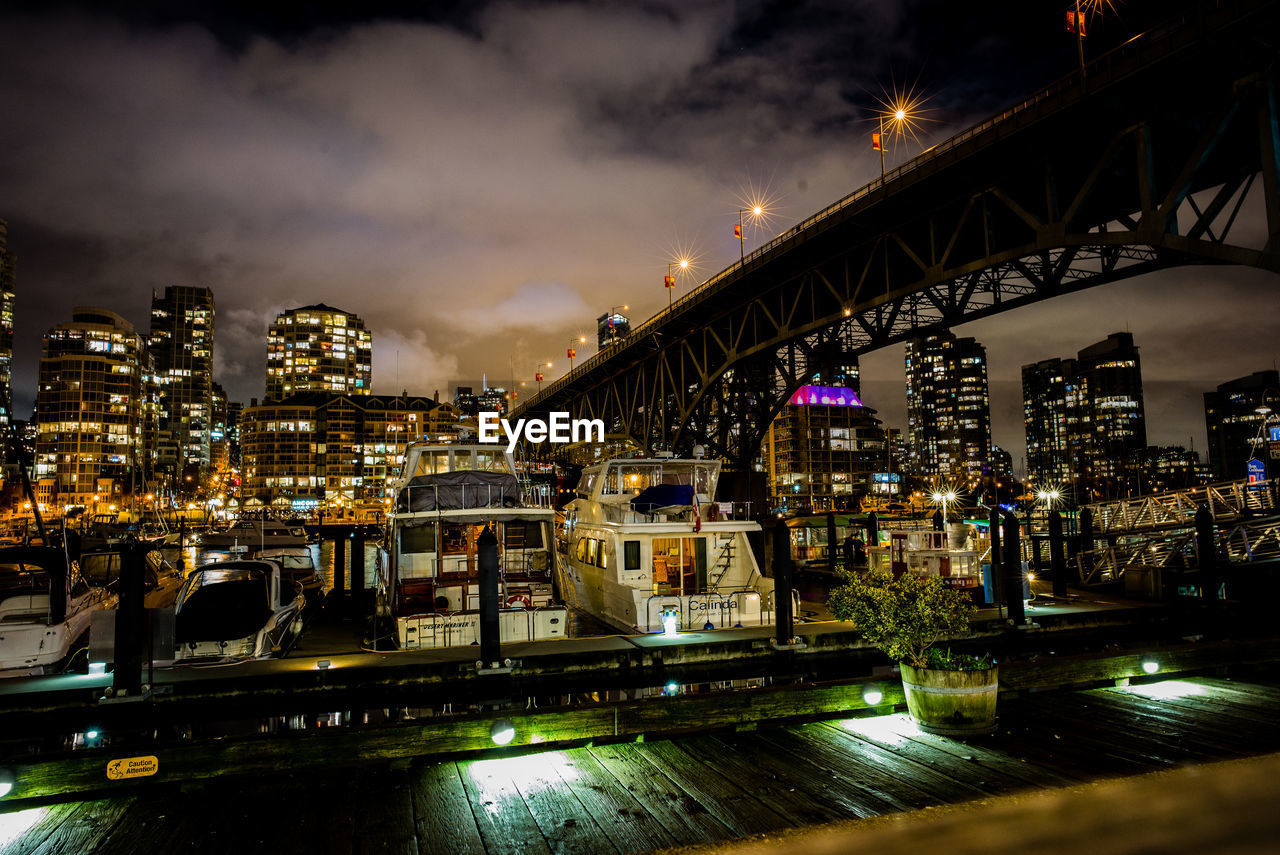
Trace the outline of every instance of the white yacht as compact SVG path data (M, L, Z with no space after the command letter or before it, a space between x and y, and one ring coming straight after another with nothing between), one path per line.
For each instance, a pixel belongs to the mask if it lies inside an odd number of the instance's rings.
M401 649L442 648L480 643L480 579L478 563L478 538L489 527L497 537L499 552L499 624L503 643L564 637L567 633L567 609L553 599L553 579L557 568L554 541L555 512L548 496L540 496L536 504L526 501L511 456L495 445L417 443L407 448L403 472L394 485L394 504L388 516L388 566L378 574L378 617L393 621L396 640Z
M99 585L86 579L75 562L68 564L64 550L56 547L13 547L0 550L0 676L24 676L58 672L87 638L91 613L99 609L113 608L118 596L104 584Z
M931 530L918 530L902 531L892 530L884 533L889 539L867 549L869 569L893 572L895 577L908 572L921 577L932 576L941 578L946 587L959 589L977 597L982 593L983 585L981 560L978 552L970 549L958 549L951 547L947 532Z
M695 630L770 625L774 617L774 581L761 575L748 541L748 533L762 531L758 523L734 518L734 504L713 501L721 466L717 460L659 458L651 459L616 459L585 469L566 512L564 527L565 564L574 596L567 601L628 633L662 631L674 615L677 629Z
M235 521L226 530L205 532L199 535L199 546L204 549L238 550L242 548L255 550L273 547L304 547L308 544L306 530L301 524L289 523L262 515L254 517L243 517Z
M234 662L254 658L270 658L286 655L302 631L302 612L305 601L300 587L282 576L280 566L272 560L234 560L203 565L187 576L177 596L175 615L176 662Z

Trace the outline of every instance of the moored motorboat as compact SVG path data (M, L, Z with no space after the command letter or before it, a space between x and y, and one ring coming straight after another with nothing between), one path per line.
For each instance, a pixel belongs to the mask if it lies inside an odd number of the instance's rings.
M737 518L735 504L714 501L721 463L703 459L654 458L650 459L617 459L584 469L576 489L576 498L566 507L564 528L565 568L574 595L570 603L627 632L661 631L674 620L679 629L715 629L772 624L774 616L774 581L760 574L748 537L762 529L755 521ZM798 600L793 591L793 604L798 614Z
M567 630L567 610L552 598L556 556L553 539L555 514L550 504L536 505L527 503L510 455L492 445L418 443L408 447L401 476L394 485L394 506L389 514L386 540L389 560L378 576L378 617L391 626L396 645L403 649L454 647L480 643L480 584L479 539L487 529L497 538L499 570L499 628L502 642L563 638Z
M241 517L223 531L209 531L199 534L199 547L207 549L233 549L239 547L250 549L262 549L270 547L301 547L307 545L307 534L302 524L290 523L264 516Z
M199 567L188 575L178 594L175 612L176 662L207 661L233 661L281 656L288 652L301 633L304 598L300 589L283 578L279 565L268 560L232 560Z

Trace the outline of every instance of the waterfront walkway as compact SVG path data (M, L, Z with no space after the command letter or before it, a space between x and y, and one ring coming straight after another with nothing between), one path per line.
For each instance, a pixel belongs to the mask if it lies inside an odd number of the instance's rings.
M130 797L73 802L0 814L0 855L73 852L285 853L289 852L510 853L636 853L794 830L1052 788L1280 751L1280 680L1271 675L1246 681L1201 677L1079 692L1032 693L1002 702L1000 729L994 736L968 744L920 733L902 713L665 739L438 762L417 761L332 774L288 774L143 790ZM980 812L968 814L970 832L984 820ZM1185 810L1201 812L1195 800Z

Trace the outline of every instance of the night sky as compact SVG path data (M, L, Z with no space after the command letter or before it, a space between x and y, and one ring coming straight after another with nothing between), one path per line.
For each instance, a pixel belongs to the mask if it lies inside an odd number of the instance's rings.
M897 82L930 93L933 122L921 143L891 152L890 165L990 114L1073 69L1076 46L1061 24L1065 2L836 1L362 3L359 10L321 3L272 3L270 11L234 3L11 3L0 6L0 217L10 221L9 249L19 256L14 408L24 417L32 403L41 335L84 303L118 310L146 332L151 291L174 283L209 286L218 302L214 374L236 400L262 396L266 326L279 310L321 301L361 315L374 331L374 391L446 394L450 380L531 378L535 362L555 361L552 377L566 369L565 344L582 333L594 340L594 317L624 302L638 321L664 305L666 264L680 248L695 252L703 278L734 262L739 252L731 231L740 202L757 189L772 197L777 212L767 233L749 232L748 249L862 185L879 170L868 140L875 97ZM1130 329L1142 351L1150 442L1204 445L1201 393L1228 379L1274 366L1280 334L1274 275L1252 270L1194 268L1156 274L955 328L988 346L995 440L1019 458L1023 445L1019 373L1023 363L1073 353L1117 330ZM894 425L903 426L902 347L895 346L863 359L864 398ZM1088 50L1096 53L1144 29L1181 2L1129 0L1092 32Z

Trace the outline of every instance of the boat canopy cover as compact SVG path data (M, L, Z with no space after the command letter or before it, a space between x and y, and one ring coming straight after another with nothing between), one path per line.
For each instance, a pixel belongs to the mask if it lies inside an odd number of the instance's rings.
M176 638L180 642L229 641L255 635L265 626L272 613L269 590L269 572L271 565L266 562L245 561L208 565L192 574L179 595L175 621Z
M630 504L633 510L639 513L653 513L663 508L672 507L688 507L693 504L694 496L694 486L686 484L659 484L648 487L630 500Z
M521 504L521 490L517 479L509 473L480 471L464 471L415 476L400 490L397 502L397 510L415 512L496 507L515 507Z

